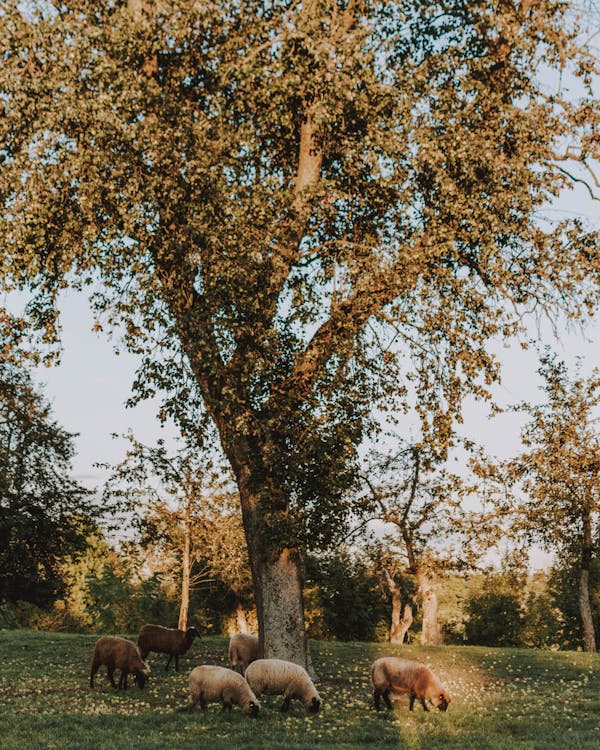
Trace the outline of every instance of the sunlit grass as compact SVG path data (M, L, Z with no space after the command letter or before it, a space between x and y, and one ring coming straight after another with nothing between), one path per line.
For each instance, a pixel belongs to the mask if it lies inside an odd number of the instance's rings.
M89 665L95 637L25 631L1 631L0 636L0 745L3 750L67 749L114 750L181 748L296 750L314 748L385 748L431 750L447 748L503 750L514 748L581 750L600 748L600 656L573 652L555 653L515 649L394 647L387 644L313 642L311 646L319 690L324 700L322 713L309 717L297 702L287 715L279 713L280 698L264 699L260 717L254 722L237 709L225 714L215 704L205 713L186 714L188 672L200 663L226 664L227 640L216 637L197 639L189 655L180 659L180 673L164 672L165 657L151 654L152 680L142 692L134 686L125 692L111 689L103 667L96 678L96 688L89 689ZM399 698L393 712L374 712L368 673L372 660L383 654L400 654L427 662L446 684L452 697L448 713L409 711L407 698Z

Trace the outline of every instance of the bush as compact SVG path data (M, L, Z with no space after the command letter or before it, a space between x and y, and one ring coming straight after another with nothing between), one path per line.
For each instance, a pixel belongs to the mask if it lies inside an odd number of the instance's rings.
M520 598L519 594L508 589L506 578L500 575L491 575L486 580L480 593L474 593L466 600L466 614L465 633L467 642L475 645L498 646L522 646L522 636L523 618L521 613Z
M389 629L389 617L388 608L382 597L380 589L380 572L374 569L370 560L344 550L327 556L308 556L307 561L306 613L309 637L333 639L344 641L356 640L373 641L380 635L384 624L386 633Z

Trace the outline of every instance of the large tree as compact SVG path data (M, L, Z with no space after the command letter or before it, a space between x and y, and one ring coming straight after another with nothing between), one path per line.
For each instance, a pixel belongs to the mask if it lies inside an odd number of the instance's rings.
M50 604L64 592L65 582L61 566L67 557L76 557L85 549L87 533L96 528L98 513L91 493L71 478L71 464L74 454L74 435L63 429L54 419L51 407L34 385L28 372L14 364L0 361L0 600L32 602L42 607Z
M301 549L327 544L345 519L344 491L352 478L355 448L373 426L373 407L401 408L413 390L425 430L447 431L459 409L462 389L480 392L497 374L496 362L483 346L491 337L514 334L526 309L554 310L566 302L573 316L595 301L598 270L596 238L575 222L540 224L538 215L572 177L585 182L598 154L598 103L592 91L595 60L580 44L566 3L555 0L526 1L318 0L183 1L119 0L2 0L0 32L0 271L7 288L28 289L33 297L24 317L48 344L57 341L57 297L63 287L91 285L99 327L121 326L126 345L142 359L134 387L138 399L162 390L165 410L191 435L212 419L237 480L255 588L261 648L265 655L307 662L302 606ZM580 100L565 100L561 83L570 75L577 77Z

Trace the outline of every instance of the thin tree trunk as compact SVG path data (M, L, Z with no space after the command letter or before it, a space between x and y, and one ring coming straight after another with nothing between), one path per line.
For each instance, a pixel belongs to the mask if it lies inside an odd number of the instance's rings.
M390 643L402 644L413 621L413 611L411 603L406 603L401 617L402 603L402 597L400 588L396 583L386 568L384 571L392 599L392 608L390 634Z
M420 571L417 574L417 580L422 602L423 616L421 640L422 645L429 645L434 646L441 645L442 641L438 620L438 602L437 593L431 580L427 575Z
M249 629L245 610L241 602L238 600L236 608L236 620L238 632L244 633L248 633Z
M590 652L596 652L596 647L595 633L590 602L589 589L589 575L593 550L592 528L591 515L589 509L585 507L583 517L583 540L579 586L579 607L584 635L584 650Z
M190 583L190 555L191 541L190 514L189 501L185 507L184 526L184 542L182 558L182 573L181 598L178 628L186 631L189 611Z

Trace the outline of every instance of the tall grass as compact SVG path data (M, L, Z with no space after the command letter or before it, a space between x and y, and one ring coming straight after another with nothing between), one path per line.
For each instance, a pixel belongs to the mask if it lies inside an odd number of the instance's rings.
M281 698L264 699L259 719L248 719L237 709L224 713L214 704L205 712L186 713L188 672L200 663L226 664L227 639L213 637L197 639L189 656L180 659L180 673L164 672L165 657L151 654L152 678L145 690L113 691L102 668L96 678L96 688L89 689L89 664L95 636L21 631L0 631L0 746L4 750L99 750L208 749L289 750L317 748L347 749L360 748L495 750L525 749L596 750L600 747L600 656L572 652L554 653L528 650L463 647L425 648L381 644L314 642L311 646L318 687L324 701L321 714L308 716L296 701L288 714L280 714ZM410 714L406 697L398 699L393 712L374 712L368 675L371 661L380 655L397 654L426 661L446 684L453 698L447 713L423 712L418 703Z

